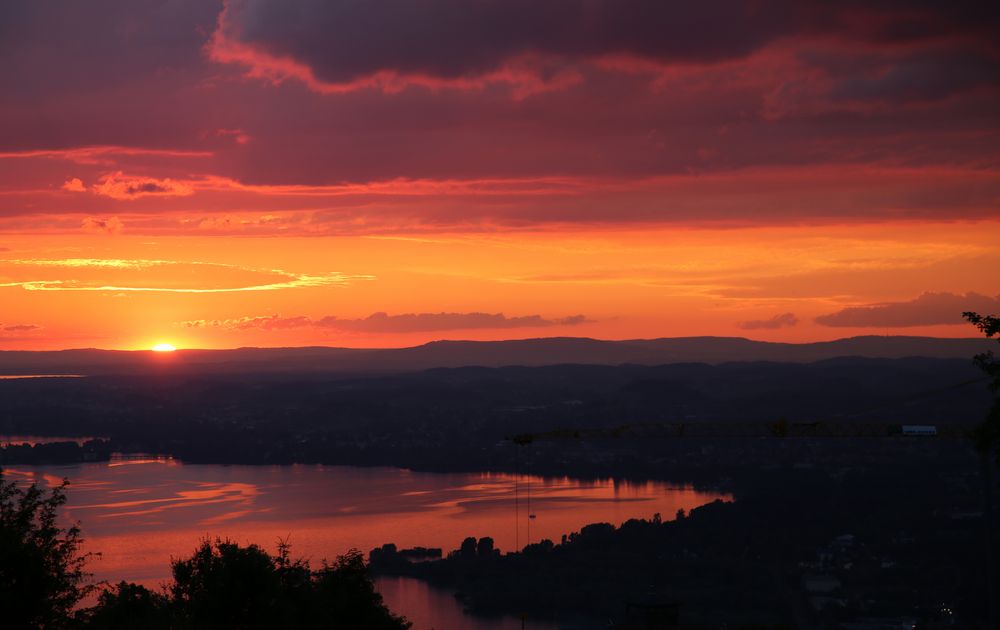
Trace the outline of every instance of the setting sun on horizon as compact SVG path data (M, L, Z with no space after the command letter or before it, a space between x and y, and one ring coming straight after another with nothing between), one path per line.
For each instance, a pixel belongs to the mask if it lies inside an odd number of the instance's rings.
M157 352L173 352L177 350L175 346L169 343L158 343L151 348L152 351Z

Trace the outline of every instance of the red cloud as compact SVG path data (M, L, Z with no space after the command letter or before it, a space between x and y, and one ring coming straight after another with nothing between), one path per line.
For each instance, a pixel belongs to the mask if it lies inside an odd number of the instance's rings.
M319 185L283 184L250 184L210 174L184 180L111 177L92 189L105 188L109 197L131 200L149 196L148 202L134 201L130 227L140 227L139 215L162 216L170 225L222 233L247 230L321 233L348 229L353 233L505 227L619 224L775 225L794 219L814 224L893 219L992 218L1000 185L996 172L989 169L864 167L845 165L755 168L730 171L648 177L590 176L490 178L459 180L397 180ZM198 193L206 214L165 216L164 200Z
M718 1L684 4L639 0L483 0L376 1L360 3L351 19L336 19L343 3L266 0L233 0L220 16L221 4L184 0L168 3L95 1L56 10L41 2L2 15L13 71L0 76L6 134L0 140L0 214L7 226L76 229L83 217L108 215L108 199L128 200L128 230L284 233L343 233L658 223L761 225L854 221L947 220L993 218L1000 197L997 54L996 3L879 4ZM56 189L67 179L66 161L75 163L66 190L98 182L71 204ZM242 80L243 69L285 85ZM414 19L386 20L395 8Z

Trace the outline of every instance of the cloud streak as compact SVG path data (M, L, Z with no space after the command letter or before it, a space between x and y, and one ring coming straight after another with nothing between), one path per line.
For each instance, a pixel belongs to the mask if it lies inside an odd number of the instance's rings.
M188 183L174 181L170 179L159 179L148 177L128 176L119 171L105 176L101 181L91 187L92 193L118 200L133 200L149 196L176 197L194 195L194 188Z
M579 176L497 177L470 179L409 179L333 184L250 184L226 177L203 175L161 179L113 174L88 188L80 178L71 178L62 188L82 195L71 207L80 214L102 222L106 198L127 202L128 212L116 210L132 234L174 232L322 234L327 233L375 234L457 230L545 228L575 225L779 225L792 220L817 224L909 219L982 219L994 216L1000 188L1000 175L996 169L831 165L750 168L719 172L634 177L601 175ZM16 205L0 207L0 218L24 216L50 206L52 220L72 220L62 194L51 194L49 198L34 198L19 211ZM98 231L101 226L88 221L84 227ZM620 209L611 215L609 206Z
M7 132L0 141L0 220L54 232L57 220L77 228L84 217L121 216L131 233L296 234L506 229L619 223L780 224L975 219L997 215L998 80L997 10L986 3L812 3L717 0L683 5L646 0L481 0L376 0L360 3L305 0L152 1L95 0L72 8L22 1L0 9L4 50L11 69L0 78ZM304 220L264 226L253 217L293 214ZM120 201L126 209L108 210L107 200ZM241 218L228 223L211 219L222 214Z
M796 326L800 320L791 312L776 315L768 319L760 320L752 320L740 322L737 327L746 330L774 330Z
M415 313L392 315L380 311L364 318L340 318L332 315L314 319L305 316L283 317L279 315L247 317L217 320L193 320L182 322L182 326L189 328L218 328L230 330L277 330L306 327L321 328L360 333L407 333L464 330L526 328L536 328L560 326L573 326L592 322L582 314L560 318L545 318L539 315L533 315L509 317L501 313L470 312L466 313L443 312L437 313Z
M353 275L336 272L314 274L294 273L279 269L260 269L231 264L206 262L134 259L13 259L0 262L21 267L89 269L99 270L143 272L148 275L151 270L166 270L201 269L209 272L222 270L239 272L242 276L271 278L268 282L247 282L216 286L177 286L177 281L169 277L164 285L157 286L147 283L104 282L100 280L58 279L31 279L0 283L0 288L21 288L28 291L128 292L153 293L180 293L197 294L253 292L349 285L353 281L374 279L369 275Z
M1 328L4 332L29 332L41 329L41 327L37 325L31 324L15 324L13 325L6 325Z
M814 318L817 324L832 327L872 327L887 328L938 325L957 325L966 323L961 314L966 311L977 311L983 313L1000 313L1000 296L992 297L972 292L964 295L946 292L938 293L927 292L910 301L884 303L846 308L839 311Z
M115 163L118 158L125 157L193 158L205 158L212 157L213 153L209 151L187 150L177 150L158 148L150 148L123 146L84 146L64 149L36 149L17 151L0 151L0 159L41 159L58 160L87 165L105 165Z

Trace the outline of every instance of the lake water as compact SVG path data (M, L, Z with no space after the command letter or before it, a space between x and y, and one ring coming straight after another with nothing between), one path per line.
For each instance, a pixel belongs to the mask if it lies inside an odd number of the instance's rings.
M401 548L421 546L455 550L466 536L491 536L504 552L547 537L558 543L561 536L594 521L618 524L631 518L648 518L659 512L665 519L721 497L659 482L630 483L611 480L587 481L492 474L454 474L420 473L401 469L318 466L245 466L185 465L173 460L143 459L59 466L14 466L4 471L10 478L54 484L70 478L68 517L81 521L87 550L102 552L89 566L97 579L134 581L154 586L169 579L169 559L189 556L201 539L218 536L242 543L254 542L273 552L279 539L290 541L293 555L309 558L315 565L355 547L364 552L389 541ZM383 578L377 583L390 608L414 621L414 630L461 627L482 630L511 630L522 627L517 619L485 620L466 616L452 596L413 579ZM529 623L524 627L543 628L547 626Z
M44 444L48 444L68 442L73 442L81 446L87 441L99 438L93 437L44 436L24 435L9 436L7 435L0 435L0 447L4 447L12 445L18 445L27 444L32 446Z
M18 374L16 375L0 375L0 380L30 379L39 378L43 378L47 379L52 378L81 378L85 375L75 374Z

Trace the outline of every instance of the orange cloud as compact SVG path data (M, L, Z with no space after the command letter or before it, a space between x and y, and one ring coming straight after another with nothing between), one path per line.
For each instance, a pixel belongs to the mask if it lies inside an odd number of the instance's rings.
M390 180L322 185L270 184L248 184L229 178L209 175L200 179L184 181L184 185L200 190L211 191L235 191L267 196L299 196L334 197L356 195L406 196L459 195L554 195L581 192L594 187L611 185L611 182L596 182L587 178L555 177L448 179L443 180L395 178Z
M79 164L96 165L113 164L118 157L133 157L140 156L174 158L201 158L212 157L214 153L207 151L197 151L105 145L76 147L67 149L47 149L0 152L0 159L50 159L67 161Z
M458 330L524 328L579 325L593 321L581 315L550 319L537 315L508 317L502 313L483 313L479 312L461 313L412 313L395 315L379 312L364 318L344 319L333 316L327 316L320 319L312 319L304 316L282 317L278 315L216 320L193 320L181 322L182 326L189 328L220 328L230 330L243 330L252 329L275 330L304 327L328 328L343 331L367 333L404 333Z
M86 192L86 188L84 184L80 178L73 178L67 179L61 187L64 190L71 192Z
M282 317L278 315L270 316L249 316L240 318L208 320L202 319L185 321L180 324L187 328L220 328L230 330L246 330L251 329L274 330L295 328L313 325L313 321L305 316L291 317Z
M0 288L19 287L29 291L121 292L206 294L217 293L239 293L315 287L345 286L354 280L372 279L372 276L350 275L334 272L310 274L293 273L279 269L262 269L222 263L136 259L80 259L13 259L0 262L13 267L6 275L12 275L17 268L88 270L98 276L90 279L36 278L0 283Z

